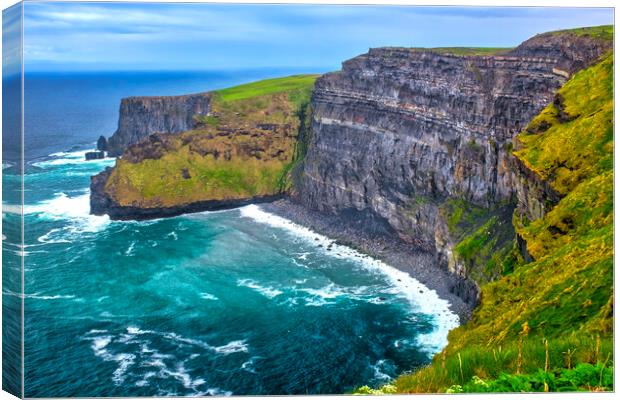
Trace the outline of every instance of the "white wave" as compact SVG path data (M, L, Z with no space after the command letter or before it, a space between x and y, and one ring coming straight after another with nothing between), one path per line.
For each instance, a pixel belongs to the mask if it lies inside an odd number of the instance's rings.
M21 215L23 210L23 208L21 205L17 205L5 203L3 201L2 206L2 213L5 214L14 214Z
M131 256L133 255L133 251L135 247L135 242L132 242L128 248L125 252L126 257L127 256Z
M246 287L254 290L258 292L264 296L271 299L282 294L283 293L281 290L270 287L266 287L259 285L256 281L249 279L241 279L237 281L237 285Z
M218 297L215 296L209 293L204 292L199 294L202 299L209 300L218 300Z
M160 332L149 330L142 330L136 327L131 326L127 328L127 333L130 335L136 335L155 334L176 342L195 346L221 354L230 354L238 352L248 352L248 347L245 340L235 340L221 346L213 346L206 342L196 339L187 338L172 332Z
M30 294L26 293L17 293L10 291L3 291L2 293L6 295L23 298L27 298L45 300L69 299L76 299L76 296L72 295L43 295L39 293Z
M57 232L64 232L64 229L60 228L54 228L45 234L37 238L38 241L42 243L48 244L59 243L70 243L70 241L62 238L55 239L54 237Z
M347 295L348 293L335 286L337 285L331 283L323 288L316 289L310 288L304 288L299 290L309 294L315 296L319 297L323 299L334 299L340 296Z
M332 282L325 286L320 288L295 288L296 292L303 292L309 296L294 299L288 303L296 305L301 303L307 306L322 306L335 303L340 298L345 298L351 300L362 301L377 304L381 304L388 300L386 297L380 296L378 292L366 286L350 287L340 286Z
M239 209L242 216L267 225L284 230L295 236L303 239L309 243L316 245L318 250L336 258L352 260L361 267L369 271L383 275L409 302L414 310L432 317L434 327L432 332L419 335L417 339L419 346L429 353L433 354L438 352L447 345L447 336L449 331L460 325L459 317L450 310L450 304L447 300L440 298L436 291L428 288L407 273L399 270L383 262L363 254L353 249L337 244L332 240L309 229L279 216L266 212L256 205L249 205Z
M107 332L107 330L93 329L92 329L86 334L88 335L98 333L103 333Z
M159 387L161 381L170 379L180 382L184 388L190 391L184 395L193 396L201 396L211 393L221 395L229 395L233 393L214 388L205 388L207 382L203 377L192 377L192 371L186 367L186 361L201 355L200 351L185 359L179 359L179 351L168 354L159 352L151 335L155 335L171 341L173 345L194 345L211 350L225 355L241 351L247 351L247 346L244 341L234 341L219 347L211 346L204 342L185 338L173 333L144 330L134 326L129 326L126 330L115 335L105 330L91 330L81 339L90 341L93 354L106 362L115 362L117 367L112 374L111 379L116 385L131 384L141 387L147 386L153 383L155 387Z
M230 354L240 352L248 352L248 347L244 340L239 340L233 341L225 345L216 347L213 348L216 353L225 354Z
M93 341L91 346L96 355L102 355L105 347L111 342L112 338L112 336L99 336L101 337L97 337L93 338Z
M116 158L108 158L86 161L85 158L86 152L95 151L95 149L91 149L89 150L85 150L69 152L59 152L50 154L49 157L53 157L52 159L33 163L33 165L42 168L72 164L80 164L84 163L90 165L94 164L101 165L112 165Z
M254 362L263 357L256 356L252 357L241 365L241 369L251 373L256 374L257 372L254 366Z
M65 193L61 192L56 194L54 198L45 200L33 205L26 205L23 212L28 215L37 215L41 218L53 220L67 220L72 223L62 229L68 234L70 239L75 239L77 235L88 232L91 233L97 232L109 225L110 221L108 215L100 216L90 215L90 196L88 192L74 197L69 197ZM45 236L51 234L52 230L39 238L39 242L44 242L50 238ZM54 239L58 244L58 240L69 240L64 238L59 239Z
M374 377L376 380L383 381L390 381L394 378L393 377L383 371L385 365L387 360L382 359L372 366L372 368L374 372Z
M9 168L13 166L12 164L6 162L2 162L2 170Z
M230 397L233 393L230 391L225 391L218 388L209 388L207 391L199 395L219 396Z

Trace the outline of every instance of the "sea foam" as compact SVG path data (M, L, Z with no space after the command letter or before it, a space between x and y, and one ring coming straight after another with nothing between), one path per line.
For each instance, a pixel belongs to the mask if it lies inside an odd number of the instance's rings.
M115 158L108 158L86 161L85 158L86 152L95 151L93 148L89 150L85 150L68 152L59 152L50 154L51 159L33 163L33 165L42 168L54 167L71 164L79 164L88 163L85 165L113 165Z
M203 341L185 338L172 332L161 332L150 330L143 330L134 326L128 326L126 330L115 334L107 330L94 329L85 334L81 339L90 341L90 346L94 355L104 361L116 363L116 368L112 373L111 380L118 386L132 384L139 387L143 387L152 385L156 388L161 388L167 386L164 382L172 380L181 383L183 387L191 391L185 395L191 396L218 395L231 395L232 392L222 390L218 388L208 388L206 380L202 377L192 377L192 370L187 367L186 362L198 356L206 356L200 349L210 350L214 356L227 355L239 352L249 352L244 340L233 341L221 346L212 346ZM187 358L181 357L181 349L196 346L198 351ZM177 348L170 353L160 352L159 345L163 348ZM175 394L166 392L161 394L168 395ZM153 340L156 335L160 340ZM166 343L161 343L162 338Z
M53 198L42 201L32 205L25 205L24 210L24 214L29 215L36 215L43 219L56 220L69 220L71 224L62 229L70 234L92 233L100 231L110 223L110 219L107 215L101 216L90 215L90 196L88 192L74 197L70 197L63 192L56 193ZM40 242L48 243L52 240L56 242L68 239L65 238L50 238L51 231L38 238Z
M368 256L348 247L337 244L332 240L309 229L279 216L266 212L256 205L248 205L240 209L241 216L277 228L282 229L317 246L317 250L336 258L352 260L361 267L369 271L383 275L409 302L413 310L432 317L434 327L432 332L418 335L417 341L421 349L431 354L437 353L447 345L447 336L449 331L459 326L459 317L450 310L450 303L446 300L439 297L435 290L430 289L408 274L393 267L383 262ZM329 291L322 291L320 298L324 300L330 296L334 296L338 293Z

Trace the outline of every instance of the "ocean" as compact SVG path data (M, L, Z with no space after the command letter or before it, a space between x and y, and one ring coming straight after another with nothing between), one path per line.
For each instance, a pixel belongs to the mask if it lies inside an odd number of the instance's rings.
M105 216L89 216L89 178L116 161L112 159L84 161L84 152L93 148L98 135L110 136L116 128L120 98L135 95L169 95L199 92L288 73L284 70L261 71L213 72L37 74L26 75L25 132L26 153L25 198L25 297L25 397L168 396L311 394L342 394L362 385L381 385L402 373L429 363L432 356L446 344L447 332L458 324L458 317L449 311L448 303L404 273L346 247L331 243L330 239L267 212L257 204L220 212L206 212L142 222L116 222ZM7 233L18 219L14 188L19 182L16 167L3 163L3 224ZM22 250L14 241L3 240L4 263L16 260ZM21 296L7 285L2 289L5 302L16 302Z

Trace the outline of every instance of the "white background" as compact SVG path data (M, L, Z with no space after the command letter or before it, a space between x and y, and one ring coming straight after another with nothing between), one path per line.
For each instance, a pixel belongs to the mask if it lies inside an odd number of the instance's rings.
M383 1L375 0L358 0L354 1L348 0L331 1L327 0L302 1L298 0L277 1L238 0L237 3L291 3L314 4L346 4L417 5L454 6L530 6L534 7L545 6L568 7L614 7L617 3L612 0L596 0L592 1L556 0L524 0L518 1L510 0L480 1L462 1L457 0L443 1L424 0L420 1L394 0ZM509 399L523 399L523 397L537 399L554 398L570 400L575 399L607 399L616 398L615 394L609 393L553 393L551 394L503 394L481 395L456 395L465 399L483 399L487 398L500 400ZM454 395L415 395L415 399L430 399L449 398ZM14 0L0 0L0 7L4 9L18 2ZM619 178L615 177L614 195L617 199L620 192L619 185ZM400 395L390 396L390 399L411 400L412 396ZM5 392L0 392L0 400L16 398ZM339 399L352 396L320 396L326 399ZM235 3L235 1L219 0L212 0L211 3ZM316 398L316 396L296 396L295 399L309 399ZM617 101L618 80L615 80L614 94ZM618 239L618 226L615 225L615 246ZM616 371L615 378L615 387L618 388L619 375ZM618 287L619 278L616 274L614 287ZM619 143L616 140L614 153L617 154ZM615 332L618 332L618 319L615 319ZM198 1L180 1L170 0L166 2L200 2ZM615 63L615 78L619 67ZM615 128L617 132L618 121L615 120ZM252 399L260 397L244 397L244 399ZM616 16L618 11L616 8L613 15ZM148 2L143 0L138 0L134 2ZM0 41L0 54L2 45ZM0 120L2 112L0 108ZM615 348L617 349L617 339Z

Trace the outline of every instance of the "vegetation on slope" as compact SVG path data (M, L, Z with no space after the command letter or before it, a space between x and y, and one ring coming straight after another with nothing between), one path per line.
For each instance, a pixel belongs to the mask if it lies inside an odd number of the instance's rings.
M576 74L559 92L559 100L550 105L518 136L515 156L535 172L539 178L548 182L563 198L541 219L530 222L515 215L515 227L535 261L526 264L522 259L515 260L514 271L500 279L482 286L481 303L468 323L450 332L448 346L435 357L432 364L414 373L399 377L393 384L398 392L441 392L459 384L463 390L480 390L479 378L492 388L514 390L559 390L567 386L566 376L578 372L565 372L560 369L572 369L576 364L587 363L601 374L607 376L612 365L613 339L613 110L613 56L609 55L598 64ZM577 389L611 389L611 381L601 378L597 384L572 382ZM522 382L510 389L508 382ZM531 383L542 380L542 386Z
M504 54L509 52L513 48L487 47L437 47L435 48L430 48L424 49L434 51L440 53L444 53L461 56L488 56L499 55Z
M196 116L197 129L179 134L153 135L128 149L118 161L106 184L106 191L120 206L138 206L144 208L175 206L210 200L232 200L274 195L284 192L290 185L289 172L301 156L297 144L297 138L300 131L301 120L305 119L312 89L316 75L299 75L256 82L214 92L211 104L211 112L206 116Z
M455 244L454 249L455 260L465 268L467 276L475 280L479 285L496 280L504 274L511 272L518 256L514 245L515 233L511 223L513 204L504 204L488 209L473 204L461 199L449 199L440 206L440 211L443 217L447 222L450 236Z
M561 30L550 32L551 34L558 35L569 33L579 36L589 36L595 38L613 41L613 25L602 25L600 26L575 28L571 29Z

